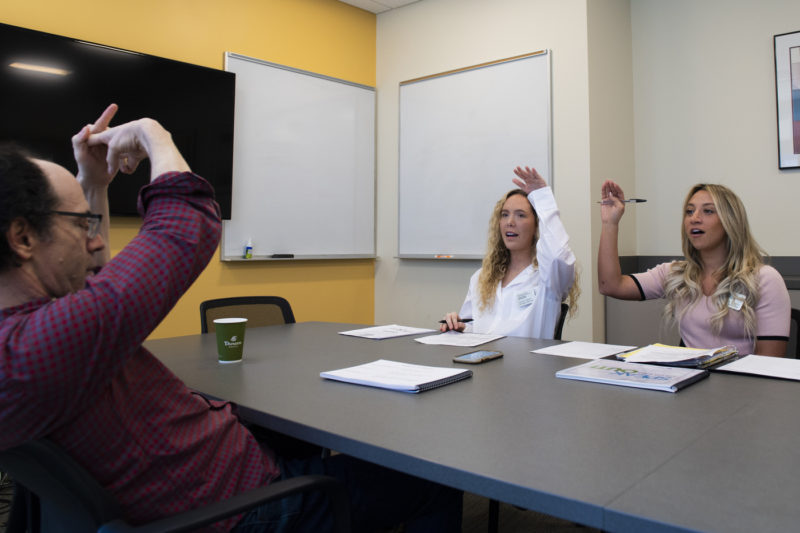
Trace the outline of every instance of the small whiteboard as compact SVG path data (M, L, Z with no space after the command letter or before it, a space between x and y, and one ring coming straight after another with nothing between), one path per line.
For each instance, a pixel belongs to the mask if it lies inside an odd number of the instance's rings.
M230 221L224 221L221 260L241 260L245 244L252 240L253 259L271 259L275 256L302 259L375 257L374 217L375 157L375 92L372 88L232 53L225 52L225 70L236 73L232 214Z
M534 166L552 187L550 59L548 51L542 51L417 79L401 82L399 92L400 105L399 134L399 192L398 256L403 258L475 259L483 257L487 240L488 223L494 205L505 192L515 188L513 169L517 166Z

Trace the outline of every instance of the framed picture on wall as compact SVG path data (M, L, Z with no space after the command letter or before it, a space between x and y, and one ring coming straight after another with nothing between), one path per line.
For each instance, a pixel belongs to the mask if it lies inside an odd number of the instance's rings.
M800 31L774 36L774 48L776 85L779 169L800 168Z

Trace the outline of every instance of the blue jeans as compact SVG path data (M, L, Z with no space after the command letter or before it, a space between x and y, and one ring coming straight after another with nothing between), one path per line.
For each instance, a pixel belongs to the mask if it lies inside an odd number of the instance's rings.
M461 532L462 492L351 457L338 454L324 459L317 456L298 459L279 458L282 479L307 474L325 474L340 480L346 487L350 498L352 526L352 532L368 532L404 523L406 533L434 532L438 533ZM332 524L328 501L324 494L314 491L267 503L247 513L232 531L236 533L324 532L330 531Z

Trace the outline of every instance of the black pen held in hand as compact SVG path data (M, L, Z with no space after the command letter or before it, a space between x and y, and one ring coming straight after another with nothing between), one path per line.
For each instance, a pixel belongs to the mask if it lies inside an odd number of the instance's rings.
M646 199L636 198L630 198L632 199L621 200L621 202L626 203L640 203L648 201ZM605 199L605 200L598 201L597 203L605 205L608 205L613 204L613 201L609 199Z
M471 318L462 318L464 319L460 319L456 322L467 323L471 322L474 320ZM445 324L447 323L446 320L440 320L439 323L441 324Z

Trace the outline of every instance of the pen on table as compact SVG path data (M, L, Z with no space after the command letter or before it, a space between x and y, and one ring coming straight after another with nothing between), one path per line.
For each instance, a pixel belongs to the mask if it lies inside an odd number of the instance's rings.
M473 321L473 319L471 318L462 318L464 319L459 319L458 322L464 323L468 323ZM446 320L440 320L439 323L444 324L446 324Z
M636 198L629 198L631 199L621 200L621 202L626 203L640 203L648 201L646 199ZM613 202L610 202L612 201L605 199L607 200L602 200L597 202L597 203L607 205Z

